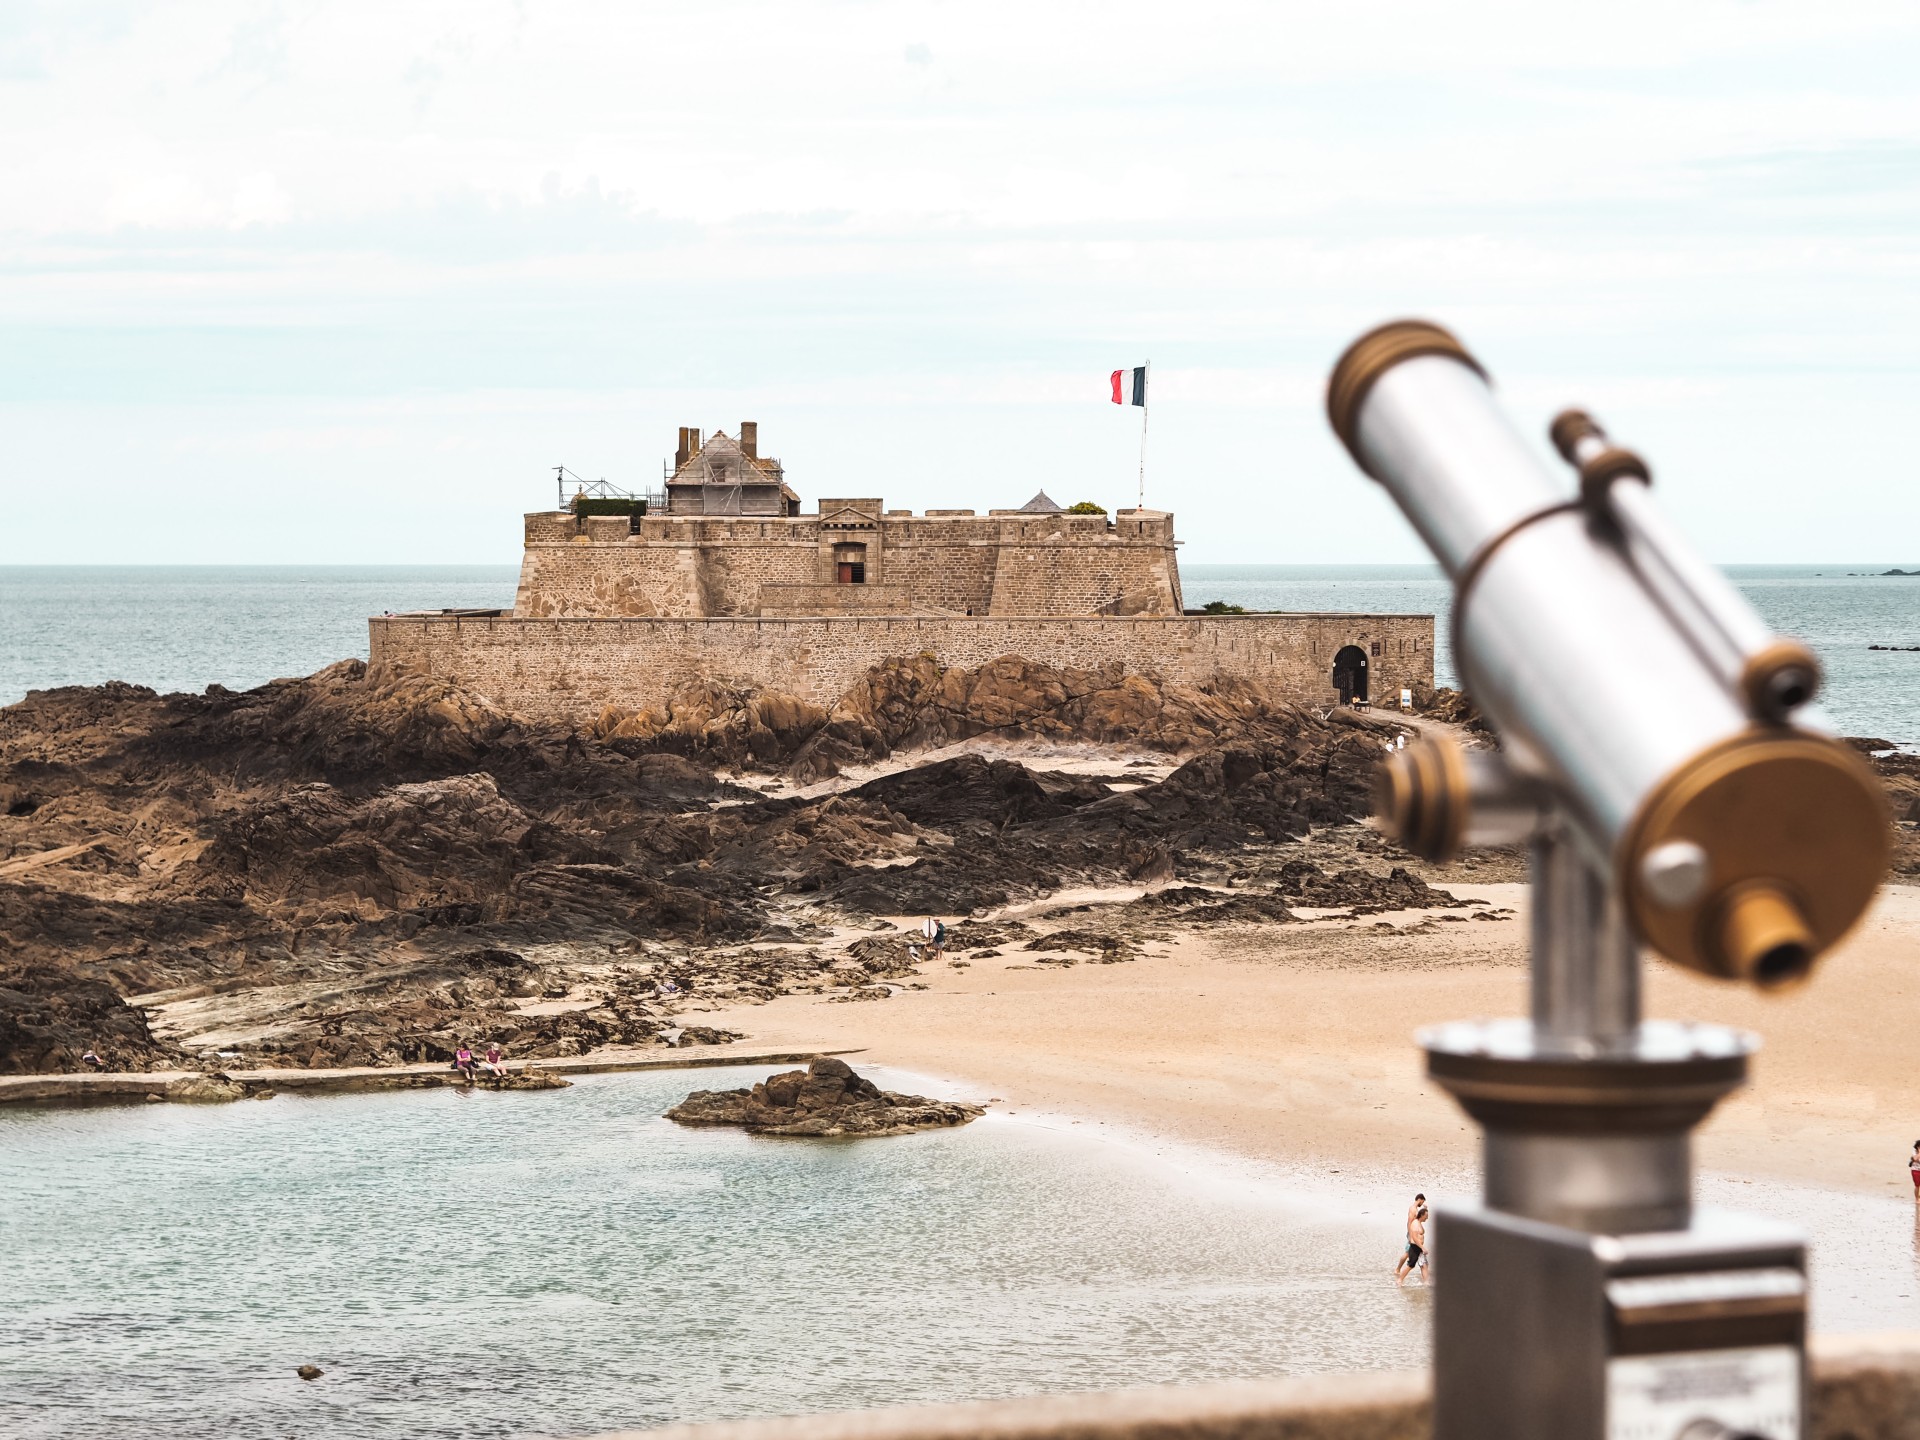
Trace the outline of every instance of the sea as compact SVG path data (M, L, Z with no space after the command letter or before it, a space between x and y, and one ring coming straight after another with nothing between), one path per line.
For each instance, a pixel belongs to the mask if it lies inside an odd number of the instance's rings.
M672 1126L661 1113L691 1089L749 1083L765 1069L582 1077L570 1090L494 1094L439 1090L185 1106L0 1110L0 1437L313 1436L352 1440L562 1436L661 1423L1119 1386L1419 1366L1428 1354L1430 1295L1390 1284L1409 1175L1264 1166L1073 1118L994 1111L966 1128L879 1141L795 1142ZM368 614L511 605L514 567L0 568L0 705L50 686L122 680L163 690L240 689L365 653ZM1871 645L1920 645L1920 584L1861 565L1735 568L1734 579L1775 626L1810 641L1828 666L1828 710L1844 732L1920 744L1920 655ZM1775 1215L1814 1238L1814 1323L1824 1332L1920 1328L1920 1227L1908 1200L1703 1175L1702 1203ZM1430 567L1188 567L1182 567L1189 606L1217 600L1256 609L1445 611L1447 588ZM1411 1177L1441 1202L1471 1195L1471 1173ZM939 1078L879 1072L891 1087L982 1099Z
M567 1436L686 1420L801 1413L1047 1392L1421 1366L1428 1356L1432 1292L1391 1283L1410 1177L1261 1166L1056 1116L993 1112L965 1128L882 1140L801 1141L674 1126L661 1113L692 1089L747 1084L764 1068L581 1077L569 1090L495 1093L444 1089L187 1105L0 1111L0 1435L26 1440L143 1440L154 1435L400 1440ZM1920 1326L1920 1236L1911 1202L1703 1176L1702 1202L1777 1216L1814 1236L1814 1324L1825 1333ZM1467 1194L1472 1176L1423 1173L1416 1183L1442 1204ZM965 1095L935 1078L874 1069L889 1088ZM1444 1233L1434 1263L1444 1285Z
M32 689L120 680L161 690L201 691L213 683L239 690L367 653L367 617L389 611L512 606L518 568L516 566L0 567L0 705L14 703ZM1920 743L1920 576L1888 576L1888 564L1727 566L1727 573L1775 629L1810 643L1826 668L1825 711L1840 733L1882 739L1904 748ZM1260 610L1350 610L1432 614L1438 617L1436 669L1440 684L1455 681L1447 642L1448 586L1434 566L1243 566L1183 564L1183 587L1189 608L1216 600Z

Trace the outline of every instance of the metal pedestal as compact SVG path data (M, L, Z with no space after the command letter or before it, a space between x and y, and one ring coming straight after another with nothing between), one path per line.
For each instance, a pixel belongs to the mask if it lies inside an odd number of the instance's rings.
M1805 1249L1795 1232L1741 1217L1703 1212L1684 1230L1602 1236L1478 1208L1438 1211L1435 1232L1435 1435L1437 1440L1676 1440L1686 1435L1760 1436L1768 1440L1799 1440L1805 1412Z
M1435 1440L1802 1440L1804 1433L1806 1291L1804 1242L1791 1230L1733 1216L1693 1214L1691 1132L1721 1098L1744 1082L1756 1038L1724 1027L1638 1020L1637 952L1594 875L1567 839L1549 834L1536 842L1532 1018L1447 1024L1422 1033L1430 1074L1483 1128L1484 1206L1439 1211L1435 1227Z

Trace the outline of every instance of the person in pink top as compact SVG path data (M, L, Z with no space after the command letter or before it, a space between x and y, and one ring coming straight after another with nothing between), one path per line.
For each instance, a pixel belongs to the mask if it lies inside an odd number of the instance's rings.
M1920 1140L1916 1140L1910 1155L1909 1165L1910 1176L1914 1185L1916 1203L1920 1203Z

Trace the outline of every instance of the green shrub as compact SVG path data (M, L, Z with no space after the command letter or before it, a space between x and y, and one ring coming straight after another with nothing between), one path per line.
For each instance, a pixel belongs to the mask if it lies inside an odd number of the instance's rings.
M1216 615L1237 614L1248 614L1244 607L1217 600L1207 603L1203 608L1203 613Z
M589 516L626 516L645 515L647 502L643 499L633 498L598 497L576 496L570 506L577 519Z
M1104 508L1090 501L1080 501L1068 507L1065 513L1074 514L1096 514L1104 516L1108 513Z

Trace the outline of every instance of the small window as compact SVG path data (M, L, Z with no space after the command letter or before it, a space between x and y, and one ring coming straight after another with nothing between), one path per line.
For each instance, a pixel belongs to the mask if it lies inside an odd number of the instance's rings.
M1374 640L1371 644L1371 655L1378 658L1382 652L1382 643Z
M864 543L850 543L835 544L833 552L836 584L865 584L865 563L867 547Z

